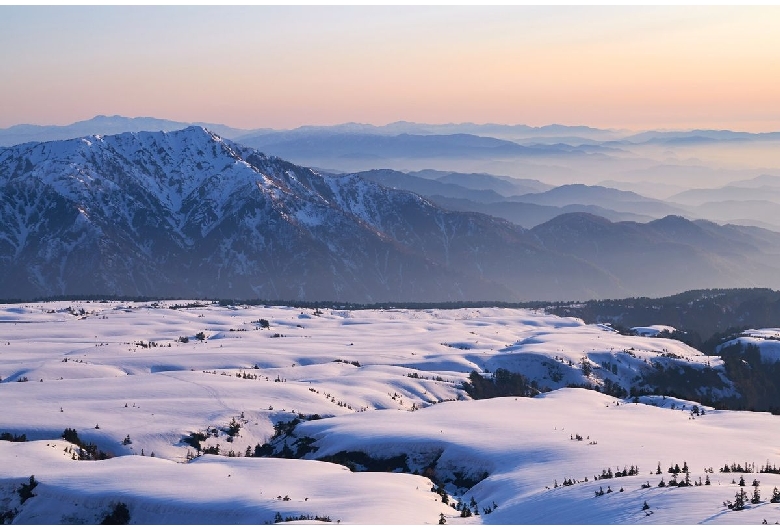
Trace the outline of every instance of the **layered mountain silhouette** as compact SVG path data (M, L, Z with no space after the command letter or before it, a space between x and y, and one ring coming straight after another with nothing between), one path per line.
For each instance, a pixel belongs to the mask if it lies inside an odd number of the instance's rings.
M690 288L764 285L777 288L780 275L772 256L780 253L780 239L770 232L669 218L647 224L615 223L587 214L564 214L529 231L504 220L477 213L449 211L414 193L389 188L356 175L326 175L223 139L199 126L172 132L140 132L20 145L0 150L0 295L2 299L88 294L351 301L546 300L666 294Z

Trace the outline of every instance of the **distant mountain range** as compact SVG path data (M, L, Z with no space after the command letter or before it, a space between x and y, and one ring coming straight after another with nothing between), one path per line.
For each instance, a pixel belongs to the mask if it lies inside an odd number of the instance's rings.
M359 301L558 300L669 294L692 288L752 286L780 287L780 234L755 228L734 227L670 217L644 224L611 221L586 213L566 213L528 230L504 220L478 213L447 210L414 193L369 180L365 174L332 175L319 173L224 139L198 126L171 132L138 132L20 145L0 150L0 298L18 298L87 294ZM559 208L558 197L577 192L577 187L526 194L550 208ZM634 194L600 190L578 190L584 193L611 194L628 204L657 204ZM437 188L474 184L474 176L458 176L426 181Z
M382 126L356 123L351 123L329 126L304 126L289 130L276 130L268 128L242 129L220 124L197 122L185 122L147 117L130 118L117 115L111 116L101 115L68 125L40 125L22 124L0 129L0 146L10 146L32 141L47 141L69 139L95 134L107 135L128 132L155 131L172 131L192 126L202 126L226 138L238 140L245 145L268 142L280 143L297 141L326 136L386 136L411 135L416 136L437 135L441 136L456 135L480 136L508 140L523 138L534 142L545 143L551 138L569 138L573 140L565 143L588 143L618 139L624 136L623 132L580 126L550 125L539 127L522 125L484 124L463 123L459 124L423 124L401 121Z
M173 131L182 129L193 125L206 127L211 131L229 138L249 133L250 131L234 128L219 124L193 123L187 123L149 117L130 118L121 116L105 116L101 115L90 119L63 126L46 126L25 124L13 126L5 129L0 129L0 146L11 146L28 142L38 142L70 139L92 135L110 135L128 132L155 131Z
M22 124L0 129L0 145L8 146L31 141L46 141L72 138L92 134L116 134L124 132L157 131L172 131L194 125L203 126L227 138L239 140L245 145L250 145L261 136L268 136L277 142L331 135L394 136L403 135L426 136L472 135L514 141L524 145L556 142L570 146L581 144L604 144L623 145L725 142L780 139L780 132L754 133L726 130L634 131L554 124L536 127L525 125L459 123L439 124L429 124L401 121L380 126L358 123L348 123L326 126L303 126L288 130L277 130L269 128L242 129L220 124L197 122L186 122L148 117L133 118L116 115L112 116L98 115L93 118L66 125L40 125Z
M511 178L504 179L487 175L474 175L429 171L406 173L390 170L373 170L355 173L363 178L388 187L407 190L424 196L441 206L451 210L480 212L500 217L527 228L543 223L563 213L580 212L595 214L613 221L637 221L644 222L670 215L695 217L695 209L645 197L635 193L602 186L591 186L576 184L553 187L537 181L527 180L514 184ZM422 178L414 175L439 175L438 179Z
M691 131L649 131L627 136L621 139L621 143L630 143L639 144L643 143L656 144L689 144L704 143L733 142L757 140L780 140L780 132L758 133L737 132L728 130L693 130Z

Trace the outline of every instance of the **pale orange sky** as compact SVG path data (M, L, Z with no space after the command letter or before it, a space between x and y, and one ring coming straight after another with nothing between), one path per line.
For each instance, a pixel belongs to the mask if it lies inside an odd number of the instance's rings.
M780 6L742 7L330 7L1 7L0 12L0 128L20 123L65 124L99 115L151 116L175 120L220 123L242 128L290 128L302 125L353 122L380 124L401 120L432 123L487 122L538 125L557 123L636 129L659 128L724 128L753 131L780 130Z

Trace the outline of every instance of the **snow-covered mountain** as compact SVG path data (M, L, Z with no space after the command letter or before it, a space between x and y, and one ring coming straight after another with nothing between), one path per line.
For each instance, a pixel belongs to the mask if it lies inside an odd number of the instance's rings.
M734 228L670 217L647 224L617 223L580 213L561 216L529 231L507 221L474 212L449 211L413 193L383 186L355 174L333 175L319 173L226 140L198 126L172 132L143 132L20 145L0 150L0 299L88 294L352 301L561 300L670 294L692 288L753 286L780 287L780 269L774 257L780 252L780 239Z
M592 267L538 247L520 227L479 214L448 212L411 193L388 189L355 176L329 177L225 140L197 126L169 133L135 133L20 145L0 151L0 274L4 280L0 298L92 293L206 296L249 298L370 301L375 300L438 300L558 297L569 291L582 296L614 285L613 279ZM564 283L565 289L538 289L552 270L559 278L578 277ZM557 282L548 278L548 288Z

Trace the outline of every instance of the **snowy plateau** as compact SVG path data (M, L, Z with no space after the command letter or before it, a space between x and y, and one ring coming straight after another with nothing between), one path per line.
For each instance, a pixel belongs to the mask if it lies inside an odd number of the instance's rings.
M698 403L657 395L621 399L574 385L604 388L607 379L628 389L655 363L712 372L721 380L716 391L725 395L735 391L722 370L722 361L668 338L620 335L607 326L520 309L340 310L169 301L152 303L102 301L0 305L0 517L15 524L96 524L111 516L137 524L258 524L288 521L375 524L755 524L780 521L780 504L771 501L780 484L780 466L780 420L768 413L716 410ZM472 372L497 379L503 371L522 374L543 392L531 396L474 399L466 392ZM752 330L744 340L769 343L779 330ZM744 490L744 509L732 510Z

